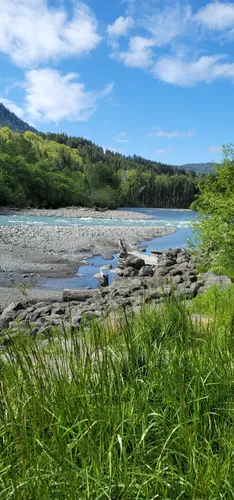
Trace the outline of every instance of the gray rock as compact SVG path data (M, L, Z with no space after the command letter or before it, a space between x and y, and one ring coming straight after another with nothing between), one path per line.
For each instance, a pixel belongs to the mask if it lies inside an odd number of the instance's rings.
M225 289L232 283L232 279L226 276L219 276L212 272L208 272L201 274L200 277L204 282L204 284L205 290L215 285L220 286Z
M103 253L102 255L102 259L105 260L113 260L114 258L114 256L110 253Z
M171 277L172 283L172 284L176 286L184 281L183 280L183 279L181 275L175 275L177 276L173 276Z
M191 262L189 261L191 260L188 254L184 254L184 255L179 254L177 257L177 262L178 264L182 264L187 262Z
M156 267L154 271L154 276L157 278L165 276L172 270L170 270L166 268L160 267Z
M180 248L169 248L167 252L167 254L172 256L175 257L182 252L184 251Z
M181 263L176 266L177 272L178 275L179 273L180 272L185 273L192 272L190 271L194 270L194 266L191 262L191 266L190 263L186 262L187 263Z
M152 266L144 266L140 269L139 273L139 277L147 277L147 276L151 277L154 273Z
M125 268L122 272L122 276L125 277L134 277L138 275L138 270L133 267L129 267Z
M138 257L135 257L131 255L130 255L126 258L125 265L127 267L132 267L138 270L140 270L145 264L144 260Z
M101 316L102 314L101 312L96 310L97 311L91 311L83 312L82 316L82 320L84 320L84 319L88 321Z
M2 331L7 329L9 327L10 319L8 318L0 318L0 332L2 332ZM3 334L1 333L0 333L1 336Z
M174 267L170 269L170 276L174 277L175 276L180 276L184 273L183 272L179 267L178 269L178 265L174 265L176 266L172 266Z
M22 302L18 302L16 303L12 303L7 306L3 311L1 317L3 320L6 317L11 316L15 316L18 310L24 309Z
M166 258L168 257L164 258L160 260L159 261L158 266L161 267L167 268L173 266L175 262L174 259L168 258Z
M19 313L17 315L17 320L21 321L25 319L28 314L27 310L22 310L24 311L19 311Z
M77 327L80 326L82 317L80 316L82 315L79 315L72 318L72 325L73 327Z

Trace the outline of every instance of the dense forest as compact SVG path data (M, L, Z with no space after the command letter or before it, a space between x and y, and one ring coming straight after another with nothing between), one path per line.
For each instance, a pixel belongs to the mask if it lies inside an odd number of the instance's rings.
M46 207L44 208L74 205L82 205L114 208L118 206L131 206L176 207L187 208L193 200L198 190L197 186L199 178L193 172L187 173L182 169L150 161L137 156L127 157L101 148L83 138L69 137L64 134L38 134L28 131L23 134L14 132L7 127L1 127L0 132L0 205Z
M36 129L35 129L27 123L18 117L14 113L9 110L1 103L0 104L0 127L4 127L6 126L17 132L21 132L30 131L37 133L38 133Z

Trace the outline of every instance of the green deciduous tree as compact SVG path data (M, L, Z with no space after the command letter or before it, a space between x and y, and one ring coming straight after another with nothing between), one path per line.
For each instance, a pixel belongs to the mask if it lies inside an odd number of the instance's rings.
M222 163L216 165L216 174L209 175L201 188L201 193L198 199L198 206L199 210L198 221L193 224L195 232L195 243L193 246L196 252L202 256L206 265L216 271L233 268L234 244L234 150L231 144L223 148L223 159Z

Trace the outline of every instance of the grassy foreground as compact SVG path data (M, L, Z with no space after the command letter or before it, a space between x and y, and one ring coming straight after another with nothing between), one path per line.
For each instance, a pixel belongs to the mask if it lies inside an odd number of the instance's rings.
M213 318L207 322L192 323L185 304L172 299L156 310L147 306L138 318L122 316L121 320L109 325L94 324L87 331L67 332L45 345L19 337L7 346L7 355L0 360L0 499L54 500L139 499L234 499L234 288L230 287L226 292L215 289L198 298L189 306L191 311L208 314Z

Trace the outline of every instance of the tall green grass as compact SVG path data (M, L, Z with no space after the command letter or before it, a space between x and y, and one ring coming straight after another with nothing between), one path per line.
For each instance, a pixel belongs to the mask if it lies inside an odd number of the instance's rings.
M93 323L91 327L73 332L65 331L47 344L19 335L10 342L0 364L0 499L52 500L145 499L234 499L234 343L232 289L222 296L215 290L193 304L193 311L210 313L214 319L208 324L192 323L185 303L170 298L159 308L143 307L139 317L124 314L113 324ZM226 321L222 323L220 315L226 312ZM207 299L212 306L205 307Z

